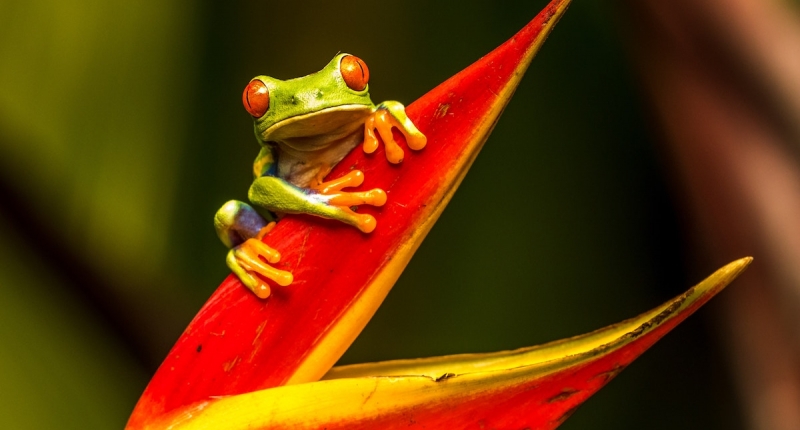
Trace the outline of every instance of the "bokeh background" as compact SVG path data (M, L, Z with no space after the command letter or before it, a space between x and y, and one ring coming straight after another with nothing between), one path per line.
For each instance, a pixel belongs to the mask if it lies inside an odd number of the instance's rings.
M755 254L754 269L662 341L585 404L563 425L563 429L796 429L798 371L800 284L798 145L800 141L800 36L797 1L724 0L659 2L630 0L610 2L576 1L539 54L467 178L378 313L341 361L345 363L517 348L584 333L642 312L681 292L729 260ZM315 72L340 50L361 56L370 67L372 99L410 102L506 40L543 8L546 1L442 0L311 2L150 0L122 2L40 0L0 2L0 429L121 429L147 381L188 322L228 272L211 220L219 205L232 198L245 200L257 149L250 118L241 105L240 93L252 75L265 74L286 79ZM730 155L743 139L752 151ZM741 166L759 166L748 177Z

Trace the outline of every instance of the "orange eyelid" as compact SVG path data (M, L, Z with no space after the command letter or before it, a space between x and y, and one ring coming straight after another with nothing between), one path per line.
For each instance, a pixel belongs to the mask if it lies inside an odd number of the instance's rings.
M342 58L340 64L340 71L343 78L348 87L356 91L363 91L366 87L369 81L369 70L364 61L357 57L352 55L347 55Z
M251 116L258 118L264 115L268 111L270 101L268 88L266 86L260 79L253 79L248 84L243 91L242 100L244 107Z

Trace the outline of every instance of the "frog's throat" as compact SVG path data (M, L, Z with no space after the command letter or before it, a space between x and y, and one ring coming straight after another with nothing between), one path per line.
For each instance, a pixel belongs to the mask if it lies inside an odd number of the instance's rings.
M367 117L374 109L372 105L352 104L324 108L313 112L293 116L279 121L258 134L262 142L277 141L288 141L297 149L313 150L325 145L331 141L335 141L352 132L355 124L363 124ZM306 145L306 148L301 148L292 141ZM256 124L257 130L260 125Z
M348 134L334 141L330 141L328 145L312 150L298 150L281 141L273 143L279 147L278 164L278 176L301 188L307 188L312 181L316 179L319 172L325 174L337 164L351 151L363 141L364 133L363 123Z

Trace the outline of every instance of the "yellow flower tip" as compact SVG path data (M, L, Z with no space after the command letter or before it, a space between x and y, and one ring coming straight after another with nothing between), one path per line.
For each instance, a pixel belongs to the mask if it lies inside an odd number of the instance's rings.
M754 258L749 256L734 261L722 267L694 288L697 294L707 294L714 295L729 284L743 272L750 264Z
M739 273L751 264L751 263L754 259L755 258L751 256L747 256L735 261L728 266L735 266L739 267L737 274Z

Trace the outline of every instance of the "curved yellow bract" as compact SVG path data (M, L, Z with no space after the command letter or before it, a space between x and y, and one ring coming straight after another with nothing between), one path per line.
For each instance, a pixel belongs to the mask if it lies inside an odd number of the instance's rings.
M418 425L436 427L443 422L500 424L507 423L510 414L516 427L534 424L536 428L554 428L578 405L606 383L642 352L736 278L751 262L752 258L743 258L727 265L685 293L639 316L591 333L534 347L489 354L466 354L415 360L401 360L333 368L323 381L286 386L203 402L186 409L166 426L171 429L216 429L223 430L289 428L293 429L376 428L386 429ZM499 408L506 412L499 417L492 412ZM533 417L528 409L533 406L538 407ZM521 408L519 413L509 414L513 408Z

